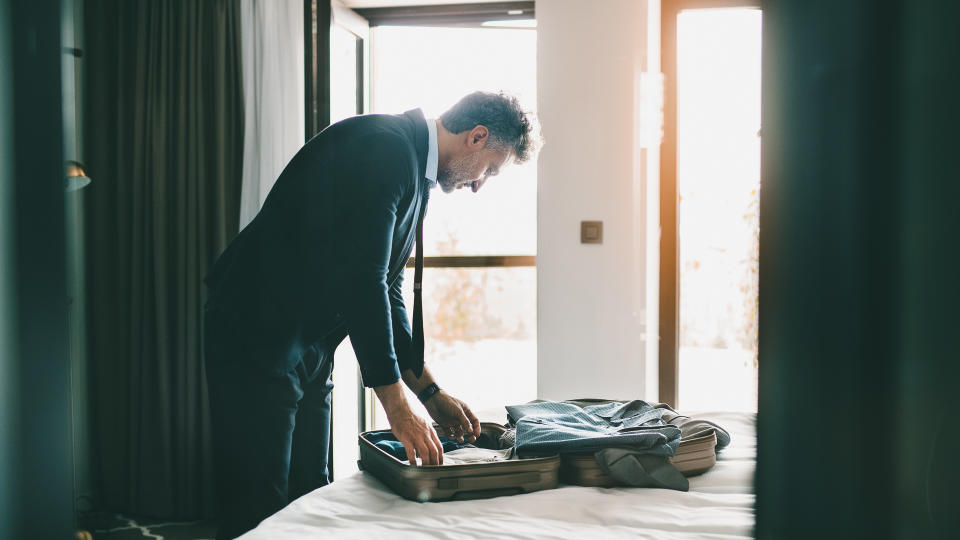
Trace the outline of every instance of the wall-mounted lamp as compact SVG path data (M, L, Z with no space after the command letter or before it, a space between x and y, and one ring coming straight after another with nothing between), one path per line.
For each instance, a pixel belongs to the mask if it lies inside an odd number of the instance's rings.
M81 163L73 161L66 161L66 169L65 190L68 192L76 191L90 184L91 180L86 174Z

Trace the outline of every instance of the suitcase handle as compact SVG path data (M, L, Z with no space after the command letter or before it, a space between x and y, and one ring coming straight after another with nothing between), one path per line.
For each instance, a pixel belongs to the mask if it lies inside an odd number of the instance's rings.
M523 473L518 473L488 476L476 476L460 477L439 479L436 486L440 489L469 490L485 490L503 488L505 484L510 485L536 483L540 481L540 472L525 472Z

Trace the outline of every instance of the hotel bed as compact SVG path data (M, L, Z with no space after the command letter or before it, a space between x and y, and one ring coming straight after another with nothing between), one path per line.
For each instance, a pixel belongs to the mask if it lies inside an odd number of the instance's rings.
M732 437L731 445L719 454L716 466L705 474L690 478L690 492L643 488L593 488L563 485L556 489L518 495L479 500L420 503L401 498L370 474L360 473L346 477L297 499L241 538L246 540L263 539L279 540L312 537L323 537L340 539L411 538L463 540L468 538L561 539L585 538L716 539L751 538L754 521L754 500L753 479L756 461L755 413L703 413L696 416L713 420L728 430Z

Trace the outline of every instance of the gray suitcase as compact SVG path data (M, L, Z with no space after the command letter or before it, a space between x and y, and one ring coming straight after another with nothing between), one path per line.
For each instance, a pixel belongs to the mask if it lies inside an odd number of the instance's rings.
M420 502L475 499L517 494L556 488L559 481L560 458L556 456L524 459L514 459L489 463L431 466L411 466L367 440L367 435L389 433L389 430L378 430L359 434L360 458L359 465L362 470L373 475L404 498ZM476 447L496 449L496 444L505 428L499 424L483 422L481 426L482 434L475 443Z

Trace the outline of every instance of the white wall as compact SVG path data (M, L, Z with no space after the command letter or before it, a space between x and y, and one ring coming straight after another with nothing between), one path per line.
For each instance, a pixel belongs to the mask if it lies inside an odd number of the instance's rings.
M638 398L656 400L656 342L647 343L643 335L649 325L656 336L656 283L658 223L658 200L655 181L648 185L646 178L656 179L656 147L649 152L641 149L641 129L650 119L641 109L648 96L640 92L641 71L659 71L659 46L648 47L648 41L658 41L659 2L644 0L538 0L538 111L546 144L539 157L538 234L538 396L546 400L582 397ZM603 220L603 245L580 243L580 220Z

